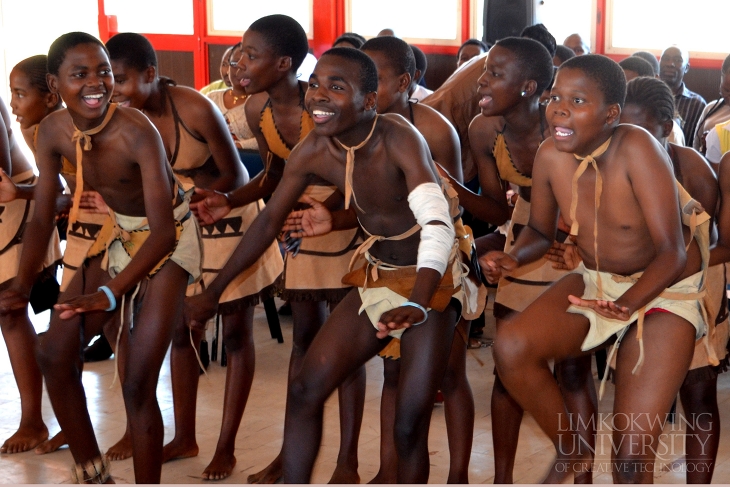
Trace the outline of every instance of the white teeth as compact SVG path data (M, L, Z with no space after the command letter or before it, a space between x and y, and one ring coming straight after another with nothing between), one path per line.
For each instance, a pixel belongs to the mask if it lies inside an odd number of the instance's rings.
M572 132L563 132L556 130L556 134L559 136L568 136L572 134Z
M87 98L98 99L103 97L103 94L99 93L101 94L85 95L84 98Z
M313 116L319 116L317 117L328 116L333 116L334 114L334 112L327 112L320 110L313 110L312 113Z

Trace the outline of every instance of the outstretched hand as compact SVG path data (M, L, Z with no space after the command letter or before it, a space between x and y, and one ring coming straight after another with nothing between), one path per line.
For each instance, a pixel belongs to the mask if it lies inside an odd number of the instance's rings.
M206 225L210 225L215 223L222 219L230 213L231 209L227 196L224 194L216 191L199 188L195 188L195 194L201 198L189 205L191 209L198 219L201 224Z
M104 292L99 291L94 293L85 295L80 295L65 302L54 305L54 309L59 311L59 318L65 320L70 319L80 314L95 311L104 311L108 309L110 305L109 299Z
M380 339L386 338L391 331L408 328L412 327L415 323L419 323L425 318L422 310L411 306L403 306L384 312L381 316L377 325L378 330L375 336Z
M592 309L598 314L606 318L624 321L628 321L632 314L628 307L617 305L614 301L600 300L588 300L571 295L569 295L568 298L571 304L580 307Z
M483 273L489 283L493 284L497 283L502 276L508 274L513 271L518 267L518 262L510 255L504 252L498 251L491 251L479 258L479 262Z
M205 291L200 294L187 297L184 302L184 319L190 329L204 331L208 320L214 317L218 309L218 300L211 292Z
M571 270L575 269L582 260L575 245L562 243L555 241L552 246L545 255L545 258L553 262L552 266L554 269Z
M332 213L322 203L306 195L299 200L304 203L310 205L310 208L291 212L287 218L282 228L282 231L289 232L289 236L296 238L317 236L329 233L332 229Z
M17 195L17 186L7 174L4 170L0 169L0 203L5 203L10 202L16 199Z

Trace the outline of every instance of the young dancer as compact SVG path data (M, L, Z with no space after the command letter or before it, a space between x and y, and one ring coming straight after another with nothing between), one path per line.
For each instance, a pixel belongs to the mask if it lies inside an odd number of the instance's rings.
M24 156L10 127L11 118L4 104L0 99L0 166L2 170L0 185L0 210L2 217L0 224L0 290L7 290L13 283L13 278L17 275L24 241L29 234L24 231L33 213L33 187L37 179L30 164ZM36 447L48 437L48 431L43 421L41 408L42 388L42 375L34 356L37 340L35 331L28 317L28 307L23 307L14 312L0 317L0 329L8 349L8 353L21 400L21 415L19 429L3 443L0 453L16 453L26 451ZM31 79L23 70L32 70L32 60L26 60L20 69L14 68L11 78L11 107L35 107L39 98L43 107L36 110L41 118L57 104L52 96L47 96L32 85ZM55 279L55 269L61 257L58 235L55 231L50 234L39 260L43 263L36 271L43 271L42 279ZM27 117L17 114L22 130L28 129L31 119L36 117L33 108L20 109Z
M529 219L533 164L536 151L549 133L544 111L539 102L539 98L552 79L552 59L546 48L538 42L528 38L507 38L496 43L487 60L486 72L479 79L480 106L482 113L473 120L469 130L473 158L477 164L481 195L477 195L465 188L455 185L463 206L480 220L502 225L510 213L504 194L511 186L517 188L517 198L512 200L513 208L507 238L496 232L477 239L479 249L510 249ZM541 259L499 282L494 309L498 327L523 310L552 283L564 275L567 271L555 269L549 260ZM495 466L495 483L511 483L523 411L503 387L500 377L496 375L491 402ZM580 411L581 417L590 417L596 408L588 356L582 363L565 363L558 366L561 386L570 411ZM593 445L593 432L585 431L585 440ZM583 424L592 424L588 419Z
M243 35L243 52L237 74L250 97L245 106L248 123L256 138L266 168L247 185L231 194L231 207L237 207L270 195L276 189L285 165L293 149L313 128L312 118L303 105L306 83L297 80L297 70L307 53L308 45L306 33L293 18L283 15L272 15L256 20ZM339 230L320 237L302 240L297 255L291 252L286 255L282 298L291 302L293 321L293 344L289 370L290 379L299 372L305 352L327 316L327 305L334 306L346 295L350 286L341 283L360 237L357 229ZM336 470L331 478L334 483L359 483L357 447L364 404L365 370L360 368L340 389L340 409L341 441ZM337 208L341 207L342 197L331 183L312 177L305 196ZM248 477L249 483L274 483L282 476L281 454L268 467Z
M710 349L704 339L696 342L693 358L686 377L680 389L680 397L686 419L686 461L687 483L711 483L720 439L720 417L717 404L717 376L727 365L728 324L727 301L725 294L725 264L709 266L706 286L711 304L708 308L708 337ZM676 179L710 216L714 216L718 198L718 186L714 172L705 159L694 149L668 143L667 138L671 132L675 115L673 94L665 83L655 78L636 78L628 83L625 105L621 115L621 122L640 126L650 132L668 152Z
M366 42L361 49L375 62L379 77L377 104L377 113L397 113L409 120L425 138L434 161L457 181L462 182L459 141L457 134L449 122L440 114L430 107L409 101L408 91L415 68L415 61L409 45L397 37L377 37ZM447 370L441 389L444 393L447 425L451 456L451 465L448 481L452 483L467 483L473 431L474 407L472 392L466 377L466 342L468 335L469 322L462 319L458 326ZM384 381L381 402L381 433L380 470L371 483L395 483L397 474L397 457L393 435L395 416L395 401L400 370L400 340L394 339L380 354L384 359ZM455 217L461 226L457 206Z
M186 191L192 187L228 190L236 188L247 180L247 174L239 160L224 120L219 111L203 96L189 88L173 86L167 80L158 78L156 56L150 42L139 34L125 33L116 35L107 42L116 83L114 100L125 103L144 112L160 132L170 164ZM213 459L203 473L203 478L216 480L229 476L236 462L234 454L235 439L248 396L255 366L255 352L252 333L254 306L263 298L271 296L274 283L282 271L283 263L277 245L271 245L258 263L231 283L222 297L219 312L223 320L223 340L228 356L226 393L220 439ZM196 353L202 334L196 331L192 339L196 348L191 347L190 329L181 320L177 327L171 355L171 369L175 410L175 438L165 447L164 460L198 455L198 448L195 436L195 416L199 367ZM188 295L206 286L224 264L251 222L263 207L263 201L255 201L231 213L217 226L202 226L203 258L203 283L189 289Z
M135 111L108 104L114 87L108 55L102 43L86 33L69 33L58 38L50 47L48 57L49 87L62 98L68 108L50 114L39 124L37 152L40 175L35 194L37 207L28 229L38 237L25 246L18 275L11 288L0 295L0 312L5 314L25 306L30 285L53 228L57 186L62 156L76 166L77 186L69 221L75 221L81 195L78 187L86 180L102 195L112 214L89 253L91 257L74 277L53 314L51 324L40 346L39 360L55 412L77 464L72 473L77 481L103 482L109 479L109 460L100 454L88 413L80 374L82 337L96 333L114 310L123 322L120 328L134 353L127 354L122 388L131 429L136 482L159 483L162 460L163 424L155 393L161 365L171 339L187 283L200 275L200 245L196 223L166 161L159 135L147 118Z
M246 119L244 104L248 98L245 89L241 86L238 65L243 54L241 43L237 43L232 49L229 59L229 76L232 81L231 88L209 92L207 96L213 101L222 113L225 119L241 160L250 176L253 177L263 170L263 163L259 153L257 143Z
M548 361L582 356L617 339L622 342L617 355L613 473L615 481L651 481L658 434L691 362L695 338L704 335L702 306L698 299L706 262L707 224L694 234L700 245L683 235L680 214L689 221L699 206L680 202L668 155L647 132L628 125L617 126L625 95L625 78L619 65L603 56L587 55L570 59L559 68L546 112L552 135L539 149L533 168L532 203L530 218L510 253L492 252L481 259L491 281L539 258L553 245L559 211L567 220L584 263L552 286L518 316L500 328L495 343L495 361L500 378L515 401L530 412L554 444L558 456L545 482L556 482L589 469L591 452L586 450L574 430L564 402L548 367ZM699 223L710 218L702 212Z
M370 238L359 248L352 270L343 280L357 285L329 316L304 358L301 370L290 383L283 452L284 482L307 482L320 445L323 402L339 384L386 345L392 336L401 338L401 375L397 392L395 438L398 457L398 483L426 482L429 469L427 440L434 395L443 378L460 306L459 297L467 304L464 294L471 289L461 268L449 207L424 140L411 125L397 115L375 113L378 78L375 65L364 53L348 48L336 48L324 53L311 77L305 103L315 122L315 130L293 150L278 189L220 275L203 294L190 299L185 310L194 326L215 312L215 297L224 283L252 261L263 243L271 241L313 176L335 182ZM207 193L207 208L217 208L226 204L225 196Z

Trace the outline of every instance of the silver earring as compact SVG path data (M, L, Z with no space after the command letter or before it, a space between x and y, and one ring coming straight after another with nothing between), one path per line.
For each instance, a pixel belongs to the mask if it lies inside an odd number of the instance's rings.
M527 93L526 91L522 91L521 94L522 97L525 97Z

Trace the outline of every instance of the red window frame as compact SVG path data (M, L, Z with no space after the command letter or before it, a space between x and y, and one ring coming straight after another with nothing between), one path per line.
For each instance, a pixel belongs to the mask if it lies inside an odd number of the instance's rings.
M149 39L156 50L191 52L193 54L195 87L199 89L210 82L208 45L231 45L240 41L239 37L208 35L207 28L207 0L187 0L193 2L194 24L194 33L190 35L142 34ZM344 0L313 0L313 38L310 43L314 53L318 57L331 46L333 41L345 30L345 11ZM605 27L606 0L597 0L596 27L596 53L605 53ZM105 42L116 32L116 18L105 15L104 0L98 0L99 16L99 29L101 40ZM461 0L462 4L461 34L462 42L470 38L471 0ZM456 55L458 46L418 45L426 54ZM702 68L719 69L723 61L706 59L692 59L692 66ZM624 56L608 55L619 61Z

